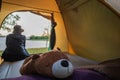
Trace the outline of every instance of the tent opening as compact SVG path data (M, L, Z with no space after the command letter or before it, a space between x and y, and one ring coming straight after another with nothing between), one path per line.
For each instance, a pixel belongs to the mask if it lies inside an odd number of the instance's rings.
M21 25L24 30L24 32L22 34L26 36L27 40L26 38L26 48L30 54L37 53L42 53L48 51L50 47L50 42L51 28L52 30L51 25L52 25L51 22L51 13L40 12L36 11L28 11L24 10L26 11L16 11L9 14L3 21L1 25L2 26L0 30L0 56L6 47L5 43L6 39L6 35L10 34L11 33L12 33L14 25L19 24L17 25Z

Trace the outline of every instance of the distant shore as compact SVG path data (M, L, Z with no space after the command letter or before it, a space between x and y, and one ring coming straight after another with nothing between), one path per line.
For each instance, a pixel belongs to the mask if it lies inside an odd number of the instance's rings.
M5 37L7 36L3 36L1 35L0 37Z

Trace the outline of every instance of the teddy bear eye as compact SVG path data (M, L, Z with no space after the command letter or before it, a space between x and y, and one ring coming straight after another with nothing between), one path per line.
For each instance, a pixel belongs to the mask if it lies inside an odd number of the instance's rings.
M68 61L64 60L62 62L61 60L61 65L64 67L68 67L69 65Z

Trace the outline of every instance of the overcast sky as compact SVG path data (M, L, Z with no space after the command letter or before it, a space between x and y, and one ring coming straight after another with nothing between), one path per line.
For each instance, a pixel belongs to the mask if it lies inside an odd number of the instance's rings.
M19 26L20 24L24 30L25 31L21 34L27 35L25 36L36 35L42 35L45 28L48 28L50 30L51 25L51 21L47 19L42 17L43 16L36 15L32 13L28 12L16 12L18 13L14 13L20 16L21 17L19 21L18 22ZM0 33L5 34L3 35L8 34L8 32L0 30Z

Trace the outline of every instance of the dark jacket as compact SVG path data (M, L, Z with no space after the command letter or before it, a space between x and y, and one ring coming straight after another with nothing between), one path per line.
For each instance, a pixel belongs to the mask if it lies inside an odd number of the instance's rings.
M25 42L26 44L25 40L26 42L26 37L24 35L16 34L9 34L6 38L6 48L3 53L2 56L2 58L6 61L16 61L24 59L29 56L29 54L25 48Z

